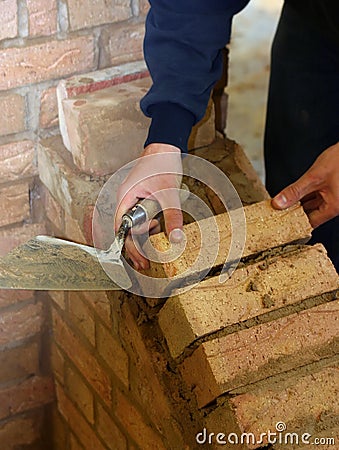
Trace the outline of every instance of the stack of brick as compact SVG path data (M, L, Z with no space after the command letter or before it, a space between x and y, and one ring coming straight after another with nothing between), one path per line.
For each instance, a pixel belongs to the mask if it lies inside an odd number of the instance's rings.
M54 337L52 356L57 396L57 407L53 414L54 440L57 449L72 449L198 448L202 444L224 445L228 443L236 448L258 448L271 442L276 449L285 443L271 441L278 422L288 433L311 433L313 438L334 438L336 408L335 347L338 277L323 248L304 246L312 230L301 207L279 212L272 209L266 192L239 146L230 141L214 140L214 129L208 119L199 134L210 143L191 152L211 161L230 177L244 204L247 227L246 242L241 262L231 278L222 284L215 274L187 292L164 299L145 298L121 292L117 293L51 293ZM90 217L96 197L110 173L118 168L114 157L107 161L107 152L115 149L99 137L110 133L106 126L108 118L120 145L131 150L128 158L133 159L135 146L142 145L139 125L145 134L147 127L136 106L149 81L144 77L120 84L106 78L111 87L99 89L101 73L72 78L61 83L65 93L61 105L64 115L63 140L58 136L42 141L39 146L40 176L46 187L46 208L50 232L85 243L91 239ZM210 220L217 224L220 236L219 249L214 265L220 267L229 247L229 220L215 196L203 187L188 181L190 187L219 215L198 224L185 225L188 247L181 257L170 263L152 266L148 275L177 276L191 266L200 250L197 245L198 228L210 229ZM125 118L136 122L135 129L119 134L119 122ZM161 234L153 237L153 244L161 251L169 246L165 236ZM95 139L90 130L95 119L98 132ZM203 260L198 270L208 269L208 262ZM81 90L72 94L71 86Z
M45 232L45 219L42 204L44 197L57 224L61 220L53 198L41 188L37 175L37 143L40 137L46 137L58 133L58 116L56 90L57 83L65 77L132 61L142 61L142 44L145 17L148 7L147 0L96 1L54 0L2 0L0 19L0 106L2 113L0 128L1 217L0 224L0 255L4 255L16 246L34 236ZM47 369L38 362L49 359L41 342L45 337L42 330L49 325L43 307L45 301L31 292L17 293L2 290L0 304L2 368L0 378L0 393L3 410L0 419L0 438L3 448L9 449L31 444L36 441L42 428L41 413L45 404L51 400L50 394L46 395L47 385L43 377ZM9 398L17 399L18 404L12 403ZM25 394L28 401L22 399ZM42 409L38 410L39 401Z

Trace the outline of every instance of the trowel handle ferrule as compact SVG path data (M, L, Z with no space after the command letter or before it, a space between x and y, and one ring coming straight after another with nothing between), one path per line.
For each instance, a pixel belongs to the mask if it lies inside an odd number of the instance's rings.
M130 228L135 226L140 225L149 220L153 219L158 214L162 211L160 204L156 201L151 199L146 198L139 202L125 214L122 219L129 222ZM187 186L184 184L180 187L179 195L181 203L187 200L190 192Z

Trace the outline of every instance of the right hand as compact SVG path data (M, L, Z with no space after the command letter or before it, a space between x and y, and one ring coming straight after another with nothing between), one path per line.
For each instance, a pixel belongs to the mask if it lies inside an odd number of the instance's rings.
M116 232L121 224L123 214L135 205L140 199L151 198L158 201L163 211L166 233L172 242L179 242L182 238L183 218L180 205L179 190L181 185L182 169L181 153L180 149L168 144L162 144L154 143L147 146L142 153L141 156L119 188L117 195L117 206L115 225ZM138 252L130 236L126 236L125 247L127 255L131 260L137 270L140 268L145 269L149 267L149 263L147 259ZM149 226L151 232L157 228L158 223L154 219Z

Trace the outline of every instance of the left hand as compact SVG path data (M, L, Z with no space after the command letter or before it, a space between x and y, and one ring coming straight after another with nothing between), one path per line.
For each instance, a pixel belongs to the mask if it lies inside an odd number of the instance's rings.
M278 209L284 209L289 207L300 201L306 213L313 228L315 228L333 218L339 215L339 142L324 151L316 160L312 166L298 180L282 190L281 192L272 199L272 206Z

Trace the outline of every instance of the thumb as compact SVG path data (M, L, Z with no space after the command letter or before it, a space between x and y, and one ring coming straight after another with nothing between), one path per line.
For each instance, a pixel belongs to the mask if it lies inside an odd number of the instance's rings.
M277 209L285 209L295 204L308 194L314 191L313 183L310 176L306 173L296 181L285 188L272 199L272 206Z

